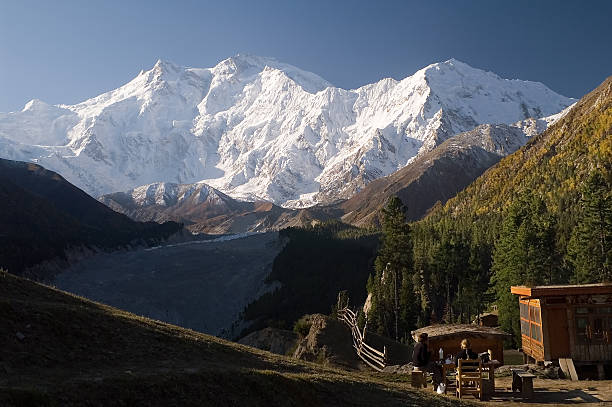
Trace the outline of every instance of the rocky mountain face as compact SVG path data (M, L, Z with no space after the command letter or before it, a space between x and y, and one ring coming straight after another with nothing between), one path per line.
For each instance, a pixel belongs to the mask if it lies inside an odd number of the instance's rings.
M513 153L528 142L530 138L540 133L568 113L571 108L567 108L559 114L541 119L528 119L509 125L503 124L493 125L489 124L481 125L472 130L453 136L432 150L419 156L405 167L389 176L377 179L349 199L335 206L343 213L342 220L355 225L379 225L380 209L384 207L391 196L398 196L407 208L406 217L412 221L420 219L438 202L443 204L467 186L502 158Z
M236 200L221 192L203 183L189 184L156 183L135 188L129 191L104 195L98 199L114 210L139 221L154 221L158 222L173 221L183 223L187 229L194 233L220 234L231 233L256 232L280 229L284 227L305 225L314 220L325 220L342 215L339 211L323 211L318 208L306 210L283 208L270 202L262 201L250 202Z
M559 114L541 119L528 119L509 125L480 125L473 130L455 135L430 151L419 156L399 171L373 181L349 199L329 205L319 205L299 210L280 207L265 201L254 202L238 201L203 183L187 184L156 183L136 188L126 192L104 195L99 199L106 205L139 221L164 221L171 220L184 223L192 232L217 233L236 233L274 229L339 218L348 223L363 226L379 223L379 212L391 196L398 195L407 207L408 220L418 220L438 201L443 203L464 188L503 157L514 152L522 146L533 136L541 132L569 111L568 107Z
M400 81L387 79L352 90L336 88L316 75L269 58L239 55L223 61L213 68L188 68L161 61L122 87L75 105L52 106L37 100L30 101L21 112L0 113L0 157L36 162L62 174L69 181L95 196L161 182L183 184L202 181L233 198L253 201L265 200L284 207L298 208L349 198L373 180L393 173L458 133L471 130L480 124L509 124L531 117L542 117L557 113L574 101L556 94L540 83L503 79L492 73L479 70L453 59L431 65Z

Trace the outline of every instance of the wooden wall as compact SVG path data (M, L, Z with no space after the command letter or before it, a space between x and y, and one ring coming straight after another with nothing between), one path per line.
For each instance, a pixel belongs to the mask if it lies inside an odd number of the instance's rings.
M585 341L578 338L577 332L580 330L576 328L577 317L592 317L597 314L603 318L609 320L604 322L604 327L609 332L612 325L612 315L606 318L606 314L600 312L578 315L577 312L578 308L584 308L585 306L592 310L602 309L601 306L607 306L611 305L609 299L603 300L592 295L592 298L584 298L576 297L568 298L572 303L567 309L567 315L571 357L576 362L608 362L612 361L612 339L607 336L601 341Z
M575 363L586 362L612 362L612 296L602 295L568 295L555 297L546 297L536 305L541 305L542 335L543 339L541 344L526 335L522 335L522 345L524 353L538 361L553 360L564 357L571 357ZM600 328L598 332L604 332L596 339L595 319L599 319ZM576 325L580 319L587 327L580 328ZM585 330L589 332L586 340ZM534 300L529 300L531 306ZM527 302L521 298L520 302Z

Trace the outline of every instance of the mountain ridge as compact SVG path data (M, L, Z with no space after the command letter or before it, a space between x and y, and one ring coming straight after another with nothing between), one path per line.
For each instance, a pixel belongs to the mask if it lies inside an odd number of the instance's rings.
M39 101L31 102L22 112L0 113L0 155L6 158L38 162L62 174L70 181L95 196L157 182L187 183L203 181L234 198L271 201L280 206L299 208L350 197L374 179L390 174L451 136L484 123L512 123L530 116L545 116L556 113L574 101L556 94L540 83L503 79L455 60L430 65L402 80L387 79L352 90L336 88L316 75L268 58L239 55L222 61L213 68L187 68L162 61L119 88L77 104L51 106Z
M107 194L98 199L115 210L140 221L157 220L172 220L185 223L189 229L195 232L218 233L260 231L309 224L313 222L337 219L359 226L379 225L379 211L392 195L398 195L407 207L407 220L419 220L437 201L444 203L500 159L521 147L531 138L569 112L569 106L561 113L541 119L528 119L509 125L480 125L473 130L455 135L430 151L418 157L393 174L374 180L349 199L326 205L320 205L298 210L282 208L271 203L267 205L262 202L240 202L203 183L181 185L165 183L156 183L140 187L121 193ZM193 199L193 195L201 195L201 190L212 191L213 195L222 198L209 200L209 192L205 192L207 202L199 202Z

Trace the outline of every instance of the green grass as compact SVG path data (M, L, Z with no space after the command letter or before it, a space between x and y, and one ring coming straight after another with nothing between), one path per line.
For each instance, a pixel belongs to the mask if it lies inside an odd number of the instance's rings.
M135 315L72 295L5 273L0 273L0 406L45 406L118 405L177 406L228 405L271 406L353 405L357 406L390 405L429 405L434 406L467 405L457 400L411 389L407 383L385 375L350 372L291 359ZM25 338L21 341L16 333L24 334Z

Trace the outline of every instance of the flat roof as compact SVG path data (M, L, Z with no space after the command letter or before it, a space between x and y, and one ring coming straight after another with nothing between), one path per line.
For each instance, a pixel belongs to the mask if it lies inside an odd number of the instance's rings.
M429 338L438 338L448 336L452 336L460 334L465 335L478 335L501 336L512 336L509 334L504 332L500 329L496 327L489 327L472 324L436 324L417 329L411 332L413 335L417 335L423 332L427 333Z
M578 295L601 294L612 294L612 283L598 283L594 284L570 285L560 285L538 286L531 287L523 286L511 286L511 293L513 294L535 298L550 296L565 295Z

